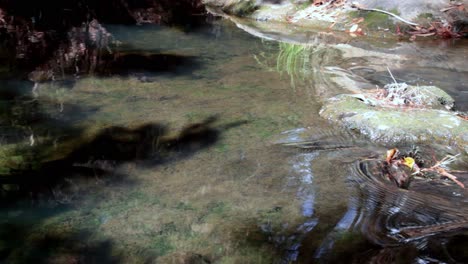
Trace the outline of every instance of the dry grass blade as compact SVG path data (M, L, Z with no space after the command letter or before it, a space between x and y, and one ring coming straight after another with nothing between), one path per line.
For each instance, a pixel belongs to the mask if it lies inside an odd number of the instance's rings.
M441 164L438 166L444 167L454 162L460 154L456 154L458 155L448 155L445 157L439 162Z

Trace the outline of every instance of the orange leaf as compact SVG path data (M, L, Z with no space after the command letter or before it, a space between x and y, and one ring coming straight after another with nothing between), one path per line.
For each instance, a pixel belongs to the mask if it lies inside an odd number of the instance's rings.
M397 148L392 148L394 149L387 150L386 157L386 162L389 164L392 160L396 158L397 153L399 152Z

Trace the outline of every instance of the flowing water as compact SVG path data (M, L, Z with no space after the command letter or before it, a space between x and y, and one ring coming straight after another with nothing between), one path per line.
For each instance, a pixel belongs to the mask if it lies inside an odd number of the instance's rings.
M2 188L3 207L0 218L0 263L356 263L411 263L466 262L468 207L467 192L448 183L419 181L412 190L399 189L382 175L381 162L389 146L381 146L335 128L318 116L324 99L348 91L332 82L336 76L344 76L372 87L389 81L381 61L366 61L358 55L348 56L343 50L320 43L304 46L259 39L243 31L227 20L215 19L200 27L188 30L158 26L105 26L118 42L107 60L87 75L63 76L54 81L42 82L32 92L33 82L24 79L4 77L1 84L2 130ZM462 57L450 62L448 57L466 56L468 49L460 41L443 48L430 43L428 48L407 44L370 45L376 52L385 49L412 56L395 75L407 82L444 84L448 92L455 96L460 109L466 110L466 60ZM442 146L421 146L426 152L439 158L456 151ZM370 50L364 41L348 48L352 54ZM440 53L438 58L428 54L434 49ZM434 60L444 63L445 67L432 65ZM467 169L462 159L457 167ZM400 60L388 55L391 62ZM466 182L466 173L459 180Z

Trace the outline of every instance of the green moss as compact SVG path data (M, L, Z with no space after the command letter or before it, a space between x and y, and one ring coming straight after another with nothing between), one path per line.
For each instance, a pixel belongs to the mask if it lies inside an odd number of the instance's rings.
M351 20L355 18L363 17L364 19L361 25L370 29L388 28L394 31L395 23L392 17L386 14L380 12L370 11L359 10L357 11L352 11L348 12L348 16ZM388 12L390 12L396 15L400 15L397 9L393 9Z
M167 237L159 235L160 236L154 236L150 242L148 246L148 248L152 251L158 256L163 256L167 254L173 250L174 248L171 244Z
M218 143L220 144L216 144L215 151L219 152L220 153L224 153L228 151L229 151L229 146L227 144L223 143Z
M364 18L364 22L363 22L367 27L372 29L383 28L392 28L394 27L394 23L390 16L379 12L365 11L361 11Z
M296 5L296 9L298 10L302 10L310 6L311 4L311 2L307 1L305 2L301 2Z
M258 223L270 226L272 232L280 232L284 229L283 225L284 221L282 207L277 206L267 210L262 210L258 212L258 216L257 221Z
M194 122L198 120L203 120L203 116L205 116L201 113L197 112L189 112L185 114L185 118L190 122Z
M358 11L358 10L356 11L350 11L348 12L348 16L351 18L357 18L361 16L363 11Z
M137 201L146 202L152 199L154 197L150 197L149 195L142 191L133 191L128 194L127 199L131 201Z
M209 204L208 204L207 208L210 213L212 214L219 215L223 215L229 210L229 206L225 203L221 201L219 202L213 202Z
M0 147L0 175L8 175L15 171L19 171L27 169L33 169L37 168L40 164L41 160L40 154L36 153L36 150L28 145L23 143L13 144L4 145Z
M187 211L189 210L192 211L196 209L191 205L187 203L183 202L179 202L175 207L175 209L181 210L183 211Z
M273 254L266 249L252 248L247 248L249 249L244 249L231 256L227 256L220 259L218 263L223 264L249 263L263 264L274 263L279 259L277 255Z
M342 95L334 98L322 109L321 115L327 119L342 124L346 129L357 131L373 140L386 143L423 143L436 142L442 144L453 145L463 148L467 143L468 138L464 136L468 130L468 123L462 121L451 112L447 111L431 109L416 109L412 110L395 108L387 108L367 105L357 98L352 96Z
M435 18L433 14L431 13L421 13L423 14L419 14L417 18L414 20L421 24L425 24L433 22Z
M391 9L388 11L396 15L400 15L400 11L399 13L398 9L395 8Z
M423 14L419 14L417 18L420 19L430 19L434 18L434 15L431 13L421 13Z

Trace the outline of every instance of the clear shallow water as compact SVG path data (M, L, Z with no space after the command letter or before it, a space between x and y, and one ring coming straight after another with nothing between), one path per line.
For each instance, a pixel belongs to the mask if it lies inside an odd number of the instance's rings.
M3 86L20 93L2 98L5 111L4 154L16 157L11 163L26 161L28 172L20 175L32 183L5 185L2 195L9 197L18 188L25 193L14 200L19 202L2 210L0 255L7 263L148 263L259 263L362 262L404 260L463 259L467 256L457 251L467 237L462 228L452 228L438 236L417 234L402 238L403 228L466 221L466 191L449 189L436 203L422 192L428 189L422 182L421 192L400 190L378 175L375 163L365 161L383 156L387 148L339 131L318 117L323 98L345 91L330 81L337 71L330 72L331 67L344 67L358 61L344 58L336 50L308 48L295 64L280 54L303 50L250 36L226 21L216 21L190 32L161 27L108 26L108 30L121 42L109 63L99 68L93 76L81 76L70 84L59 81L40 84L37 99L30 94L31 82L9 81Z

